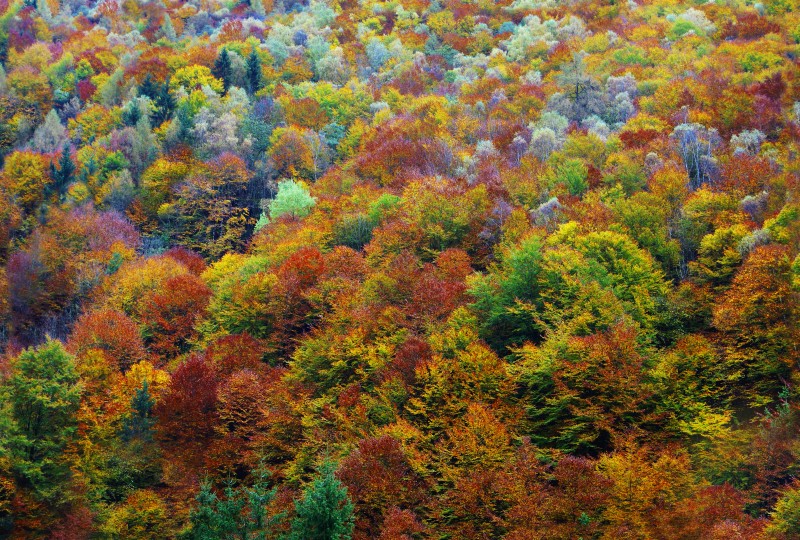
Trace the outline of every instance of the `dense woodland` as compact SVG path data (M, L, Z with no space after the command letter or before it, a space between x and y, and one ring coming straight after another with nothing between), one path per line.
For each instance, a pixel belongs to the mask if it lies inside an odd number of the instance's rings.
M800 538L800 9L799 0L309 0L0 0L0 538L227 539L787 540Z

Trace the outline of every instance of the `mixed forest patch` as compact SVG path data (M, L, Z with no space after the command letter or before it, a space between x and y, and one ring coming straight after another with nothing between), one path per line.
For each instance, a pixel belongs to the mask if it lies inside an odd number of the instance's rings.
M0 538L221 539L791 540L800 538L800 6L797 0L149 0L0 0Z

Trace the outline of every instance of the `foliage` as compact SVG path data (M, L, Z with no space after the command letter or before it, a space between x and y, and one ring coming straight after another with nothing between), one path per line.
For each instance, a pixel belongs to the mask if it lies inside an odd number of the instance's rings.
M285 216L292 218L301 218L306 216L317 201L309 194L309 190L301 184L293 180L284 180L278 184L278 191L274 199L270 202L269 209L269 220L273 221Z
M190 520L192 525L191 532L185 537L200 540L223 539L242 539L255 540L271 538L276 525L283 518L282 514L271 516L267 515L267 508L275 497L278 488L268 489L269 474L261 470L257 475L252 487L241 486L235 489L230 480L224 488L224 498L220 499L213 491L208 479L204 481L196 498L199 507L192 511Z
M346 488L335 478L333 468L328 464L321 469L319 475L304 491L303 498L296 502L296 517L292 520L291 529L288 538L295 540L303 539L316 540L346 540L351 538L354 522L354 507L348 496Z
M0 0L0 538L323 538L384 539L786 539L796 537L800 343L800 86L796 72L800 24L798 0L751 2L505 0L501 2L264 0L181 2Z
M76 429L75 414L78 407L81 390L73 359L58 341L51 340L40 347L23 351L12 363L13 374L3 386L4 400L8 399L13 425L4 433L5 442L15 463L15 471L26 485L31 486L38 497L49 502L63 502L65 494L63 490L69 475L69 467L63 454Z

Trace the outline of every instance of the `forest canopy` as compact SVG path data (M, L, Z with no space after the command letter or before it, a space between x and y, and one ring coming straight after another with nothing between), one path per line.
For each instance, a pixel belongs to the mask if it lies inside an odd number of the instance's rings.
M790 540L800 538L800 6L797 0L145 0L0 0L0 537L18 539L223 539Z

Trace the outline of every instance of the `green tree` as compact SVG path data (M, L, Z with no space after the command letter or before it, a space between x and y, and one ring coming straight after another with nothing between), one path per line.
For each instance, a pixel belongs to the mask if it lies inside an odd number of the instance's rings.
M70 148L68 143L63 148L57 169L54 163L50 165L50 175L53 180L53 184L49 188L60 195L64 193L66 188L72 179L76 169L74 164L70 157Z
M267 508L276 495L277 488L268 489L269 472L262 468L257 471L257 480L251 488L244 487L234 488L230 480L224 489L224 498L220 499L213 491L210 481L204 481L196 498L199 507L192 511L190 517L192 528L188 538L195 540L217 540L226 539L261 540L274 537L273 531L284 516L283 512L272 517L267 514Z
M175 99L170 92L168 80L158 88L153 99L155 107L155 111L152 116L154 126L158 126L170 119L175 108ZM158 87L157 82L155 87ZM140 87L140 92L142 91Z
M334 475L332 464L325 464L322 469L320 476L307 487L301 500L295 501L296 516L292 522L288 540L347 540L351 538L354 525L354 506L348 496L347 489Z
M264 6L262 0L251 0L251 6L254 12L261 17L266 17L266 11Z
M151 99L151 100L155 100L158 95L160 91L160 85L155 81L150 73L147 73L138 88L138 94L141 96L145 96Z
M59 488L69 473L69 468L62 458L64 448L75 432L75 415L78 409L81 391L73 357L66 352L60 341L50 340L40 347L26 349L12 363L13 373L2 389L3 399L10 403L13 423L11 429L6 434L14 468L24 484L30 485L41 499L53 500L62 492Z
M212 74L223 82L224 91L226 94L230 86L230 82L232 74L231 60L227 49L223 49L220 53L215 62L212 70Z
M772 522L766 529L767 537L784 539L800 537L800 489L797 485L793 487L784 492L782 496L776 503L772 516Z
M246 67L247 79L250 93L255 94L262 87L262 70L261 61L258 55L254 49L248 57Z
M269 206L269 220L273 221L285 215L288 215L294 218L304 217L308 215L311 209L316 203L316 199L310 195L308 189L303 185L292 180L285 180L278 183L278 191L275 197Z
M177 37L175 29L170 17L169 14L165 14L163 25L163 29L164 35L169 41L176 41Z
M142 387L137 390L131 401L131 412L128 417L124 420L123 425L122 438L127 441L136 438L149 441L152 437L152 427L154 422L153 413L153 409L155 402L149 391L149 386L147 380L143 380Z
M530 315L531 310L535 311L541 308L541 302L539 298L539 276L541 269L543 240L540 236L533 234L523 239L521 243L503 254L499 263L492 266L488 274L474 277L470 284L470 292L476 301L472 306L482 317L482 337L497 350L502 351L509 345L520 344L526 340L541 337L541 328Z
M579 159L568 159L561 163L557 166L552 176L555 184L561 183L565 185L570 194L574 196L580 196L587 191L589 187L588 180L588 169L585 163Z

